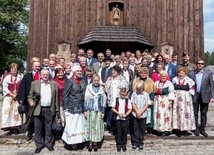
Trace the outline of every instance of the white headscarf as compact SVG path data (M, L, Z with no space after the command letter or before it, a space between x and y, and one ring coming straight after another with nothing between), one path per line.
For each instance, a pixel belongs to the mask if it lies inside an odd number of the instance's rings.
M72 72L74 72L78 70L81 70L81 67L78 65L74 65L72 68Z

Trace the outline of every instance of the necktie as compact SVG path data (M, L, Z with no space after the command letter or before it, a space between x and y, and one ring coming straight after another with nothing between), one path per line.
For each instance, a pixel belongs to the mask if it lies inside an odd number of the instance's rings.
M34 81L39 80L39 73L37 71L34 76Z
M102 66L102 62L99 63L99 68L103 67Z

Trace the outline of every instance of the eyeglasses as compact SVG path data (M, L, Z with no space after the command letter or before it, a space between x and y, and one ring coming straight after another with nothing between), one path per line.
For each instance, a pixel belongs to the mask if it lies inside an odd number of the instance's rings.
M196 63L199 65L204 65L204 63Z

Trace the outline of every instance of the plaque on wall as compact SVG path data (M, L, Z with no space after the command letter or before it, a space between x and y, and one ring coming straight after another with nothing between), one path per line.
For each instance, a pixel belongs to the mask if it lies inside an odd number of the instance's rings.
M173 45L167 42L165 42L161 44L161 53L163 56L166 55L170 55L171 58L172 56L174 47L173 46Z
M61 57L65 58L67 64L70 60L71 52L70 46L70 42L66 41L60 41L62 42L58 42L58 48L57 55L59 55Z

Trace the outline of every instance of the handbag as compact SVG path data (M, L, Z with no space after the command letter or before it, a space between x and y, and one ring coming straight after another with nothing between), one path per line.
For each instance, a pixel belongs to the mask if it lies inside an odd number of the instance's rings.
M55 117L54 121L52 125L52 130L55 131L62 132L63 130L62 121L61 123L60 116L57 114Z
M22 114L26 113L27 109L27 105L26 104L22 104L18 106L18 110L19 114Z

